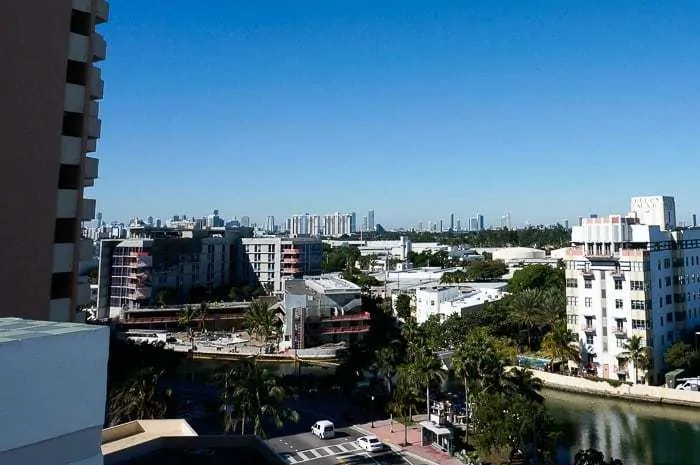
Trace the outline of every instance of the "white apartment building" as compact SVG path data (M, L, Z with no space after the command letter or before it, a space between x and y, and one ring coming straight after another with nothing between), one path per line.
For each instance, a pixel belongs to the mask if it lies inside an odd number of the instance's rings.
M243 268L249 270L249 278L274 292L283 292L283 281L293 278L299 278L305 275L321 274L321 265L322 245L320 239L314 238L304 238L256 237L254 238L243 238L242 242L247 263Z
M625 345L632 336L639 336L652 351L652 366L649 371L651 382L663 382L661 375L665 368L663 357L665 351L687 331L694 331L700 320L698 313L700 290L700 228L677 229L675 223L675 205L672 197L633 197L629 216L614 215L598 218L583 218L581 226L572 227L572 245L565 255L566 271L567 321L569 328L579 336L583 364L601 377L613 379L635 380L634 365L626 359ZM643 373L640 369L639 379L643 379Z
M483 288L475 288L467 286L435 286L431 285L415 289L415 303L416 311L415 315L417 323L421 324L427 321L431 316L436 315L443 321L453 314L460 314L464 312L475 311L483 307L484 303L501 299L506 294L499 289Z
M288 222L288 227L290 235L295 237L300 236L324 236L337 237L352 234L355 228L354 225L353 214L349 213L344 214L337 212L332 214L321 216L307 213L302 215L293 215Z

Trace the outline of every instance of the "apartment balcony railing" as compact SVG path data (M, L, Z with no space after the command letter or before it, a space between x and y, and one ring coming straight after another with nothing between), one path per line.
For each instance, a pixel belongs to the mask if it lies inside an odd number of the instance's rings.
M593 334L596 333L596 329L595 326L591 325L587 325L583 324L581 328L582 331L589 334Z
M357 313L341 315L331 316L321 315L320 321L328 323L328 322L343 321L365 321L371 319L371 314L368 312L360 312L362 313Z
M313 334L342 334L361 333L370 331L370 325L364 326L349 326L333 327L323 326L318 329L314 330L308 331Z
M164 323L179 323L179 315L175 315L173 316L151 317L130 317L119 322L126 325L144 325ZM225 315L208 315L206 319L207 322L216 321L239 320L244 318L244 314L229 314Z
M629 336L627 336L627 332L622 328L614 328L612 331L612 333L618 338L625 339Z
M282 269L282 273L285 274L294 274L301 273L301 268L297 267L287 267Z
M293 265L301 263L299 258L283 258L282 263L285 264L291 264Z
M283 249L282 252L283 255L300 255L300 250L299 250L295 248L290 248L286 249Z

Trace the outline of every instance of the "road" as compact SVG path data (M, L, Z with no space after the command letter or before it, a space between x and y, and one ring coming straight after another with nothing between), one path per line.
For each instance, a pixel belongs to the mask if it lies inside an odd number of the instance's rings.
M369 453L362 450L356 445L356 441L362 434L350 428L338 428L336 432L336 438L327 440L321 440L309 432L273 438L266 441L268 445L291 465L299 464L318 465L425 465L425 463L410 457L405 457L388 449L381 452Z

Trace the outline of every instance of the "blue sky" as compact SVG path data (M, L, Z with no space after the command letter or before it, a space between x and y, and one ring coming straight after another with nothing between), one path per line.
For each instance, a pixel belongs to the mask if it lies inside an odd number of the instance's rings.
M99 144L100 178L92 191L106 220L149 215L166 217L176 213L202 216L217 207L225 217L249 215L255 222L273 214L280 219L292 213L376 210L376 221L392 227L448 218L451 211L460 219L482 211L488 223L508 211L515 222L551 222L590 213L626 213L630 195L675 194L680 220L696 211L700 96L700 1L569 1L553 0L471 1L188 0L112 0L110 22L101 28L108 42L108 59L102 65L107 88L102 106L103 136Z

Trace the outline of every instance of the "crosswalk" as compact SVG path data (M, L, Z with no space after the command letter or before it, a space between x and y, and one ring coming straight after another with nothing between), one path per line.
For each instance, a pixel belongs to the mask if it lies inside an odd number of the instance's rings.
M337 456L345 454L352 454L361 451L361 449L356 442L346 442L344 443L320 447L292 453L285 453L279 454L291 465L297 464L314 460L333 456Z

